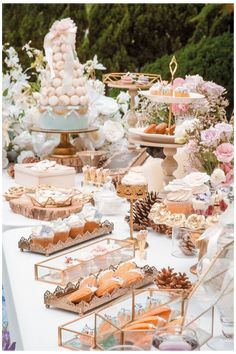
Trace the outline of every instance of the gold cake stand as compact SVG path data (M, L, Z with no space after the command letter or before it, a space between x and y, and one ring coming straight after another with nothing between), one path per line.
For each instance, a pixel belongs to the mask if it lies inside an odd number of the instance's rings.
M85 129L71 130L67 130L61 131L63 130L50 129L46 129L36 127L30 128L32 129L30 130L34 132L39 132L51 134L60 134L60 141L59 145L54 148L53 153L49 156L54 157L70 157L76 155L76 148L70 142L70 135L72 134L76 134L78 135L82 133L88 133L93 132L98 130L98 128L96 127L90 127Z
M138 92L139 89L145 90L149 89L153 84L159 80L161 81L161 76L157 74L137 73L131 73L131 75L135 75L138 79L140 76L144 76L148 78L149 82L146 84L133 83L131 84L124 84L121 80L122 76L126 75L128 73L110 73L103 76L103 83L107 84L107 86L111 88L124 89L128 90L130 97L131 97L130 102L130 109L127 114L127 121L130 127L134 127L137 124L138 120L135 110L135 97L137 96Z

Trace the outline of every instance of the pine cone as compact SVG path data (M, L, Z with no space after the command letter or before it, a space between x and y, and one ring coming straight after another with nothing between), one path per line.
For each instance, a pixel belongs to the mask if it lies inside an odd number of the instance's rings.
M178 244L180 248L184 255L188 256L192 256L196 254L196 248L191 240L190 236L185 234L181 236Z
M106 156L102 156L99 161L97 167L98 168L102 168L107 161L108 160L108 156L104 155Z
M143 229L145 229L150 226L150 220L148 216L152 207L160 198L156 192L149 192L146 198L139 200L137 200L134 204L133 210L134 220L134 224L139 225ZM128 216L125 217L125 221L129 222L130 218L129 214Z
M15 176L14 164L10 164L10 166L8 168L8 175L12 178L16 177Z
M164 224L155 224L154 222L150 220L150 225L154 231L161 234L165 234L167 236L171 238L172 236L172 227L168 226Z
M169 268L162 268L159 272L158 270L157 276L155 280L156 285L161 289L190 289L192 285L189 279L186 274L187 273L176 273L173 268L167 267Z
M41 160L37 157L29 156L30 157L25 157L22 161L23 164L34 163L38 162Z

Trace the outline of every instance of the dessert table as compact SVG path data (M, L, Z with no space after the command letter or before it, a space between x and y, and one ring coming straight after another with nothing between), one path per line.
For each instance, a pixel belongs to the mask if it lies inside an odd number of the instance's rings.
M57 328L64 323L76 319L78 315L68 312L56 309L46 309L43 300L43 295L46 290L53 291L56 287L55 285L42 283L34 280L34 264L46 259L41 255L25 252L21 252L18 248L18 242L20 238L29 236L30 231L30 227L34 222L28 219L15 221L17 216L10 211L4 217L5 231L3 234L3 282L6 298L6 302L10 333L12 341L16 341L16 350L58 350L58 337ZM196 281L196 277L190 273L189 268L196 262L196 258L176 258L171 255L171 240L163 235L150 231L148 235L147 264L153 265L159 269L168 266L174 267L176 271L186 272L191 281ZM114 223L115 227L111 237L119 239L125 239L129 234L129 226L124 220L124 215L118 216L105 216L105 218ZM12 185L13 181L4 172L3 179L3 190ZM218 316L215 316L216 332L220 331L220 324L218 324ZM77 174L77 184L81 179L81 175Z

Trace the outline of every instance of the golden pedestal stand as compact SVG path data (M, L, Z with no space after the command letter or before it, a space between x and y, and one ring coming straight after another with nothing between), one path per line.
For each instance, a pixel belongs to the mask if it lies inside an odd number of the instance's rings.
M135 247L137 250L137 241L138 240L133 237L133 230L134 232L133 225L133 206L135 201L139 199L142 199L146 197L148 192L148 186L146 185L127 185L119 184L117 187L117 195L120 197L127 199L130 203L130 237L129 239L135 243ZM149 246L148 245L147 242L145 248Z
M138 121L135 110L135 98L138 94L138 90L142 89L145 90L149 89L153 84L159 80L161 81L161 76L156 74L138 73L131 73L129 74L134 76L138 79L140 76L144 76L148 78L148 82L144 84L140 84L136 82L130 84L126 84L122 82L122 76L124 76L128 73L108 73L110 74L105 74L103 77L103 82L108 85L107 86L111 88L124 89L128 90L130 97L131 97L130 102L130 109L127 113L127 121L129 126L134 128Z
M70 139L70 134L74 134L78 135L82 133L87 133L96 131L99 129L96 127L90 127L86 129L83 129L63 131L54 129L45 129L34 127L30 129L33 132L40 132L50 134L60 134L60 141L58 145L54 149L52 153L47 157L49 160L53 160L62 165L71 166L75 168L77 172L81 172L81 167L82 169L83 164L80 158L76 153L76 147L71 144Z

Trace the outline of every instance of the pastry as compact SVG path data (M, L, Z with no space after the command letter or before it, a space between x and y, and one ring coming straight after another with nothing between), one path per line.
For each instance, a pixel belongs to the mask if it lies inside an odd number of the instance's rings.
M185 225L186 227L192 230L204 229L205 227L205 217L203 215L191 214L187 219Z
M92 233L93 232L99 228L101 223L100 222L102 215L98 212L96 208L91 205L85 204L81 212L81 216L83 216L85 222L84 229L84 235L87 231L88 232Z
M189 91L186 87L182 86L178 86L180 87L176 87L174 90L174 96L177 97L189 97L190 95L189 96Z
M166 85L162 87L162 95L165 96L172 96L173 94L173 90L171 86L172 85Z
M158 82L152 86L149 90L150 94L153 95L158 95L158 96L162 95L162 84L159 82Z
M85 219L84 233L89 232L91 233L97 230L100 226L100 222L95 220L89 219Z
M144 277L140 270L136 269L132 269L127 272L122 274L122 278L124 281L123 286L129 286L137 282L141 281Z
M212 212L213 210L213 204L209 211L209 208L211 199L208 195L204 193L205 194L201 194L195 195L195 196L192 200L193 209L196 214L203 215L208 215L212 208Z
M205 173L201 172L193 172L189 174L182 178L182 181L191 188L192 192L193 195L198 194L209 193L209 187L205 184L209 181L210 177L210 176Z
M133 83L133 79L131 75L128 73L127 74L122 76L120 81L124 84L131 84Z
M83 288L84 287L90 286L91 288L91 286L96 287L97 285L97 280L95 276L93 275L91 275L83 279L80 283L79 289Z
M57 220L52 222L49 224L52 229L53 229L54 233L53 243L56 244L60 241L64 242L68 239L70 230L70 226L65 222L61 219L57 219Z
M149 134L155 134L156 132L156 126L157 128L156 124L151 124L151 125L146 128L145 127L144 133Z
M119 276L118 275L116 272L115 274L113 270L106 270L102 272L101 272L98 277L97 282L100 287L104 282L106 282L115 276Z
M192 213L192 190L189 185L184 182L184 181L180 179L176 179L174 180L169 182L169 184L163 189L167 192L167 196L165 200L165 204L167 209L168 210L172 213L178 213L187 215Z
M167 124L163 122L156 126L156 130L155 133L158 134L165 134L166 132Z
M73 303L76 304L82 301L89 302L92 298L94 294L95 290L96 292L96 287L90 286L85 286L74 292L70 295L68 296L68 300Z
M69 237L73 238L73 239L77 237L78 235L82 236L84 232L84 229L85 223L78 214L72 214L67 218L63 220L69 225L70 229L69 233Z
M142 85L146 85L150 82L149 81L148 77L144 75L140 75L137 81L137 83Z
M174 135L176 126L174 123L169 129L167 126L166 130L166 134L173 135Z
M141 318L145 318L151 316L158 316L162 318L167 321L168 321L171 313L172 312L170 308L166 306L162 306L155 309L151 310L141 317Z
M110 293L110 294L116 289L118 289L122 287L123 283L123 279L116 277L112 277L114 278L109 279L106 281L102 282L102 283L96 291L96 295L99 297L101 297L108 293Z
M44 248L48 247L48 245L53 243L54 237L54 233L53 229L49 226L43 225L39 226L37 226L32 229L31 237L33 244L38 244Z
M136 268L136 264L133 262L126 262L121 264L117 267L117 268L115 272L115 275L123 277L122 276L122 275L130 270L134 269Z

